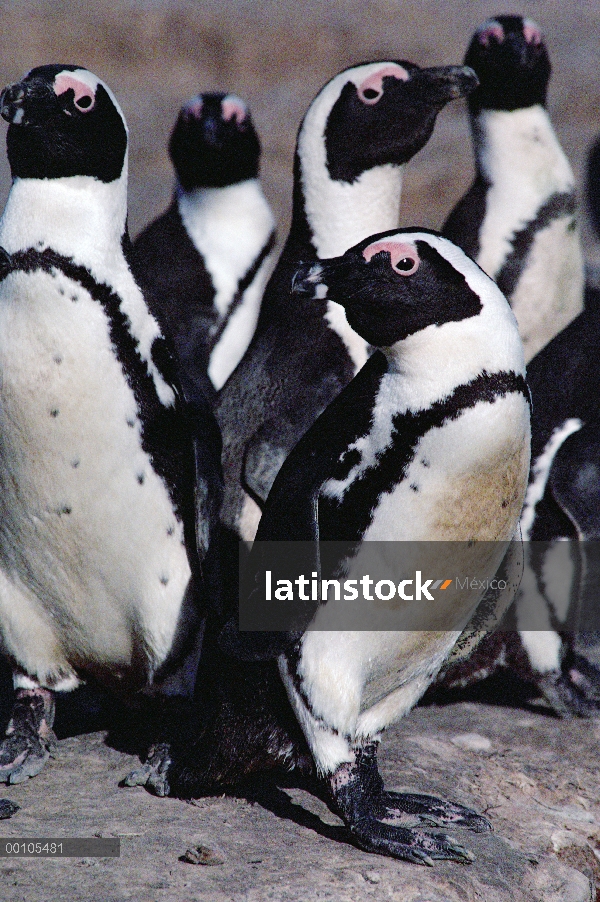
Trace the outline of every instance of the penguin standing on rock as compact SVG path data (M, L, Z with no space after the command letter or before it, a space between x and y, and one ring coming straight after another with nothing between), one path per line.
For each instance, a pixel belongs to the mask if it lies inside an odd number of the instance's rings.
M326 298L344 306L350 327L379 349L297 444L278 473L264 509L249 562L250 574L261 542L343 542L344 556L329 569L347 575L370 546L428 542L436 561L449 542L454 565L458 547L492 548L491 574L497 569L517 526L529 470L530 408L522 346L514 316L497 286L455 245L428 230L406 229L371 236L339 257L304 266L296 277L293 289L309 303ZM336 808L361 848L426 865L436 858L468 860L473 856L453 840L430 832L424 825L456 825L479 831L489 828L487 821L464 807L432 797L384 791L375 756L382 730L412 709L450 653L463 627L478 606L481 595L468 589L456 596L451 620L437 633L421 627L378 632L371 627L347 627L333 626L328 614L340 595L314 603L315 619L299 639L278 633L279 670L320 776ZM262 633L237 633L241 654L251 661L256 640L259 658L264 655ZM193 787L194 767L190 764L172 777L175 786ZM235 630L223 637L235 641ZM371 605L375 616L382 604Z
M539 28L533 21L517 16L499 16L485 22L474 35L464 61L476 71L480 85L468 98L477 170L474 184L449 216L442 233L465 250L498 284L516 314L528 362L545 344L583 310L584 270L576 216L577 209L572 170L559 144L545 107L551 63Z
M247 348L255 328L266 281L272 269L275 241L274 218L258 180L260 145L247 105L234 94L207 93L194 96L181 110L170 139L169 151L177 176L175 196L168 210L143 230L134 243L133 272L147 297L150 308L162 327L174 339L183 387L186 393L202 391L209 395L221 389Z
M184 407L168 347L130 270L127 226L127 126L109 87L87 70L71 65L50 65L32 69L20 82L3 89L0 112L8 123L7 146L13 182L0 226L0 640L13 669L17 699L5 739L0 744L0 779L14 784L38 773L47 759L54 715L54 692L72 690L89 674L113 689L129 692L171 679L171 691L176 692L175 664L194 652L207 582L206 560L221 491L218 434L208 406Z
M215 413L223 434L225 493L222 520L238 537L253 539L262 507L282 461L308 427L368 359L367 342L348 326L342 307L323 298L320 303L305 304L290 296L291 280L299 263L343 253L347 248L372 233L397 227L403 166L430 138L438 112L451 100L467 94L478 82L469 67L420 68L408 62L385 61L368 63L345 70L327 83L312 103L300 127L295 158L292 224L287 242L265 292L256 333L244 357L218 397Z

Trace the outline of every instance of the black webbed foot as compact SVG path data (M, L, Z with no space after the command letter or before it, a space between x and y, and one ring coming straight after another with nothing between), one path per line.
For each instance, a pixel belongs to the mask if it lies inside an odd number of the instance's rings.
M10 722L7 728L5 737L0 744L0 782L16 784L36 775L42 770L53 751L53 746L56 738L53 732L55 709L54 695L49 690L39 688L35 689L23 689L18 691Z
M539 690L557 715L564 718L600 716L600 670L580 655L571 651L564 660L560 671L554 671L538 676L537 683Z
M169 743L158 743L151 747L145 761L140 768L133 771L120 784L125 787L143 786L157 796L162 797L168 796L171 790L169 780L169 770L172 763L170 747Z
M489 821L469 808L436 797L423 794L401 793L389 792L385 791L381 798L384 808L384 815L379 815L380 819L396 821L407 815L417 817L420 823L436 827L445 826L456 826L465 828L477 833L489 832L491 828Z
M342 765L329 779L335 806L347 825L356 844L365 850L431 866L434 859L448 859L465 863L473 860L473 854L446 834L429 832L423 826L444 826L450 824L481 832L491 829L487 820L468 808L423 794L385 792L376 764L376 745L370 744L357 752L355 763Z

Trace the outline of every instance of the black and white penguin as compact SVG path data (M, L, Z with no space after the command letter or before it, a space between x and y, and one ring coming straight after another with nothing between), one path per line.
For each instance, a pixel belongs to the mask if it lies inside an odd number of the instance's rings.
M599 492L600 480L600 427L597 353L600 342L600 305L588 304L583 312L535 356L526 369L532 398L532 464L521 521L522 537L525 543L526 561L523 582L506 628L483 641L472 659L450 667L441 677L444 688L463 688L506 668L537 689L559 716L592 716L600 711L600 672L584 654L589 637L578 644L577 632L597 631L597 602L590 614L589 571L594 565L594 545L600 538Z
M259 181L260 144L246 104L234 94L206 93L195 96L181 109L168 146L177 177L174 199L166 212L144 229L134 242L133 270L162 329L172 336L176 349L183 389L188 392L220 390L245 352L256 326L263 292L272 269L275 241L274 218Z
M265 292L257 329L248 351L220 394L214 411L223 433L225 493L222 521L240 538L253 539L264 501L286 455L323 409L366 362L368 354L367 341L348 326L342 307L326 299L307 305L290 296L291 279L299 263L336 255L374 232L397 227L403 166L429 139L438 113L446 103L471 91L477 82L471 70L464 67L420 68L406 61L370 62L347 69L328 82L313 101L299 129L295 158L292 226L282 254Z
M393 573L393 550L405 543L427 543L439 566L450 542L453 567L460 547L492 548L490 573L495 572L517 527L529 471L530 409L522 345L513 313L496 284L455 245L428 230L404 229L371 236L339 257L301 267L293 287L310 304L326 298L344 306L350 326L373 346L379 347L351 383L336 397L298 443L278 473L266 503L249 561L250 582L264 542L343 543L343 558L328 563L333 574L356 575L364 551L385 547L387 574ZM424 825L459 825L484 831L488 822L464 807L427 796L386 792L377 770L376 753L382 730L412 709L442 665L481 598L480 590L455 595L452 625L440 632L365 628L389 605L375 602L359 628L339 626L348 616L338 595L314 603L310 628L298 639L279 633L279 670L320 777L357 844L367 850L430 865L435 858L470 859L470 853L447 837L430 833ZM229 645L251 661L256 647L264 656L264 635L231 631L223 635ZM190 792L195 774L190 760L172 782ZM420 825L413 829L405 822L412 816Z
M485 22L474 35L464 61L476 71L480 84L468 99L476 164L476 176L473 185L449 216L442 233L463 248L497 282L517 316L528 362L546 343L582 311L584 294L584 267L579 235L573 172L558 141L545 106L550 67L547 50L538 25L519 16L499 16Z
M220 489L218 432L208 405L184 408L171 354L128 265L127 202L127 126L110 88L88 70L71 65L50 65L32 69L20 82L3 89L0 112L8 122L7 147L13 182L0 224L0 636L2 651L12 664L17 700L5 739L0 744L0 779L15 783L37 774L47 760L54 713L53 692L73 690L89 674L116 690L131 691L168 680L174 664L195 646L205 590L203 564L218 511Z

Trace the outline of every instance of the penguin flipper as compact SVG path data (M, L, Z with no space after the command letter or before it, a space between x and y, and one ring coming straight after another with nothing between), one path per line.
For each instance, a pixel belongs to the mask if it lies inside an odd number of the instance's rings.
M600 420L587 423L567 438L556 453L549 477L549 485L554 499L574 525L581 540L600 540Z
M288 454L290 449L282 439L282 429L281 424L272 419L263 424L253 435L246 445L242 463L241 479L243 488L258 505L262 510L275 479Z
M442 229L441 235L456 244L466 253L475 260L479 251L479 232L485 216L487 187L479 174L467 192L450 213Z
M515 599L523 575L524 565L524 550L522 541L515 538L510 545L496 577L497 585L503 584L504 588L488 589L469 622L459 637L437 680L438 685L452 686L462 673L462 664L470 658L479 646L481 642L498 628ZM466 668L470 666L467 661Z

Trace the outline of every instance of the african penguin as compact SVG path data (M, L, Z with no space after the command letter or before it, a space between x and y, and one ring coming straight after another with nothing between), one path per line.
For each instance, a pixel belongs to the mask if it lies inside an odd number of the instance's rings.
M208 93L196 95L182 107L170 139L169 150L176 174L175 196L168 210L144 229L134 242L133 270L163 331L171 334L175 345L184 392L204 391L208 396L221 389L247 348L255 328L265 284L272 269L275 242L274 219L258 179L260 144L246 104L234 94Z
M573 172L558 141L546 109L546 95L550 72L548 53L538 25L519 16L499 16L485 22L474 35L464 61L476 71L480 85L468 98L477 173L473 185L449 216L442 233L463 248L497 282L516 314L528 362L547 342L579 314L583 308L584 272L576 214L576 203Z
M600 672L576 648L572 617L584 600L586 577L586 544L599 540L598 489L600 482L600 432L597 352L600 341L600 307L594 304L587 307L528 364L527 375L532 397L532 464L521 522L527 565L511 621L518 633L507 630L484 641L472 662L465 662L442 676L445 687L465 686L500 669L508 668L537 689L559 716L590 716L600 711ZM578 625L586 632L586 621Z
M283 459L318 415L368 359L367 342L348 326L342 307L329 301L307 304L290 295L291 279L299 263L343 253L348 247L376 231L397 227L403 166L429 139L438 113L446 103L471 91L477 82L471 70L463 67L421 68L406 61L370 62L344 70L324 86L310 106L299 129L295 156L292 223L284 250L265 291L257 329L248 351L220 394L214 411L223 433L225 493L222 522L239 537L253 539L262 506Z
M197 643L207 574L203 563L218 514L220 490L218 431L207 403L184 408L170 351L128 265L127 202L127 125L110 88L88 70L72 65L48 65L32 69L20 82L4 89L0 98L0 113L9 124L6 143L13 181L0 226L0 643L12 666L17 699L6 737L0 744L0 779L15 783L37 774L48 757L54 711L53 692L73 690L89 674L117 690L131 691L164 681L176 693L172 666Z
M524 498L529 467L530 409L522 345L515 318L497 285L455 245L428 230L402 229L371 236L338 257L303 266L296 276L293 290L311 304L326 298L344 306L350 327L378 349L348 386L343 389L300 440L281 467L269 494L248 563L251 578L262 542L345 542L343 554L330 565L332 573L355 573L363 553L374 547L396 548L403 543L425 540L438 556L449 541L455 557L457 544L493 550L491 572L496 570L515 531ZM299 637L279 635L279 670L321 779L358 845L365 849L429 865L434 858L468 859L471 854L448 837L430 834L423 825L463 825L476 830L487 829L487 821L461 806L426 796L385 792L377 770L376 753L382 731L412 708L434 678L480 600L480 593L467 590L458 596L452 624L442 631L376 630L335 626L336 596L314 604L310 628ZM264 654L262 633L239 632L223 631L230 648L251 661L256 642L259 656ZM172 784L193 785L193 763L188 761ZM409 814L421 822L415 830L405 824Z

